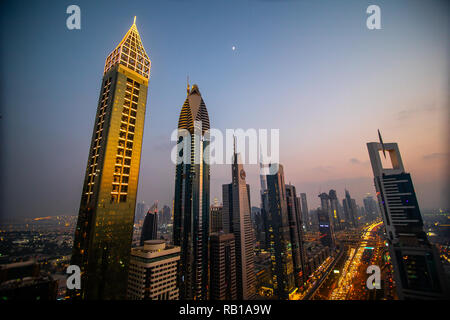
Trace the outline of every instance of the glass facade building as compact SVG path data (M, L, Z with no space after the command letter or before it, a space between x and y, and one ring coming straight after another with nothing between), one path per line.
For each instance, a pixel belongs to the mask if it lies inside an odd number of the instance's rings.
M174 244L181 247L181 255L178 278L178 285L180 289L180 298L190 300L206 300L208 295L208 248L210 203L210 171L207 151L209 143L208 131L210 127L208 112L197 85L193 85L191 89L188 85L188 93L180 114L178 125L178 161L176 167L174 203L174 217L173 236Z
M71 290L70 294L74 297L80 297L86 299L125 299L128 268L132 238L144 124L150 67L150 61L144 49L135 22L133 24L117 47L106 59L86 172L77 223L71 264L81 267L82 279L81 290Z

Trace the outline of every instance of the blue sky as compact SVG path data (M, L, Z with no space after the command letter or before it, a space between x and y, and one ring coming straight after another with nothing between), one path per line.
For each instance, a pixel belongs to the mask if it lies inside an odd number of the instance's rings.
M152 62L144 137L138 198L148 203L158 200L162 204L171 204L173 195L174 167L170 160L170 134L176 126L185 95L186 75L199 86L208 109L212 127L220 129L233 128L280 128L281 160L285 167L286 180L296 185L298 191L306 192L312 208L318 205L318 192L336 188L341 199L346 186L360 205L364 193L374 193L372 178L365 142L377 140L376 129L381 129L385 140L399 143L406 169L412 173L421 206L426 208L447 206L448 159L449 5L447 1L255 1L192 1L5 1L1 2L1 33L0 77L2 164L1 213L10 216L39 216L77 213L104 62L131 25L134 16L146 50ZM215 165L212 169L211 197L221 198L221 184L230 182L231 167ZM366 9L372 3L381 7L382 30L367 30L366 25ZM66 25L66 7L75 3L81 7L81 30L67 30ZM258 166L247 166L247 175L252 191L252 205L259 205Z

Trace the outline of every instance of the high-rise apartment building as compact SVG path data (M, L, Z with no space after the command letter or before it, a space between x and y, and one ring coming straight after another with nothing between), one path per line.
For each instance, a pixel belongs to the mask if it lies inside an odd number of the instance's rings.
M394 276L399 299L448 299L448 289L437 249L429 242L426 234L423 229L423 222L411 177L405 170L397 143L383 143L380 135L380 143L375 142L367 143L368 150L373 171L376 190L380 209L387 235L389 251L394 268ZM391 163L390 167L384 167L381 159L380 150L385 157L387 152Z
M237 300L236 281L236 273L235 239L234 234L219 232L210 234L210 300Z
M131 249L131 255L128 282L127 298L131 300L179 300L179 290L177 286L177 270L180 257L180 247L168 245L162 240L146 240L143 246Z
M207 299L208 279L208 249L210 202L210 174L208 149L209 141L209 118L206 106L197 85L193 85L188 91L187 96L181 111L178 124L178 152L179 160L176 166L174 203L174 217L173 236L174 244L181 247L181 256L178 280L181 299L194 300L202 300Z
M235 150L233 157L232 172L232 183L223 185L223 223L225 232L234 234L236 249L237 294L238 299L245 300L255 299L256 294L256 280L254 264L254 250L255 240L254 231L251 219L250 190L249 186L246 182L246 176L240 156Z
M121 299L125 297L130 250L132 239L144 124L148 84L150 73L150 61L143 45L135 23L133 24L122 40L106 59L95 121L83 187L78 219L76 230L71 264L80 266L82 274L81 290L73 290L69 293L74 297L80 297L86 299Z

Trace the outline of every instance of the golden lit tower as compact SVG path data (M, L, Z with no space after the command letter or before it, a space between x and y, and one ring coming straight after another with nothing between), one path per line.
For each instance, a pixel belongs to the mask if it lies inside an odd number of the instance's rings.
M120 299L125 297L126 293L128 266L130 256L139 172L148 84L151 63L142 44L140 36L134 20L133 24L117 47L110 53L106 59L88 161L85 176L75 237L71 264L80 266L82 274L81 290L69 293L73 296L89 299Z

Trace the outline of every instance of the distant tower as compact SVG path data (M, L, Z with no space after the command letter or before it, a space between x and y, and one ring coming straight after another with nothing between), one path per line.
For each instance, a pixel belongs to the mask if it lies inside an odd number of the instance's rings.
M158 220L158 210L157 201L149 210L146 215L144 221L141 234L140 245L144 247L144 242L147 240L156 240L157 238Z
M237 300L236 283L236 268L235 245L235 239L233 234L220 232L221 233L212 233L210 239L210 300Z
M334 249L335 244L335 240L333 222L331 212L330 200L329 195L325 193L322 193L318 195L321 200L321 207L317 211L319 227L320 240L323 245L327 246L331 249Z
M309 215L309 211L307 202L307 198L306 193L300 193L301 207L302 215L303 219L303 224L305 228L306 232L307 231L311 230L311 220Z
M357 227L357 212L356 203L354 199L352 199L348 190L345 190L345 197L343 200L343 204L345 219L347 226L352 227Z
M443 269L437 249L429 241L423 229L423 221L410 174L405 171L397 143L383 143L380 135L380 143L375 142L367 143L368 150L373 171L378 200L387 235L390 255L394 268L394 275L398 294L400 299L449 299L448 290L443 273ZM392 165L392 168L384 168L381 161L380 150L385 156L387 151Z
M178 154L182 159L176 166L174 206L173 213L174 219L173 234L174 244L181 247L181 256L178 281L179 281L180 295L181 299L190 300L202 300L207 299L208 279L208 250L210 201L210 172L208 156L209 135L208 131L210 127L207 109L197 85L193 85L191 89L188 85L188 94L181 111L178 124Z
M240 300L247 300L254 299L256 295L256 280L254 262L254 250L255 238L251 218L250 192L250 188L246 181L246 174L244 170L240 155L235 152L233 156L232 173L232 184L223 184L223 208L224 230L227 233L234 233L236 248L237 293Z
M330 203L330 211L333 223L334 230L340 230L341 228L341 215L340 211L339 200L338 201L336 190L331 189L328 194Z
M271 164L270 167L278 166L278 170L270 170L271 173L275 172L277 173L267 175L267 206L265 210L267 214L268 246L267 250L271 255L271 265L272 279L275 295L280 299L288 300L295 287L295 283L293 269L292 248L290 240L289 218L288 217L286 197L286 191L284 177L283 166L278 164Z
M366 212L366 215L369 220L374 220L378 215L377 205L376 202L370 194L368 194L363 200L365 212Z
M300 203L299 199L296 195L296 191L295 186L291 185L286 185L286 199L290 233L290 239L292 247L293 264L294 268L294 274L295 280L297 287L301 287L305 279L306 269L305 270L306 262L306 254L304 245L303 232L303 228L301 218L301 214Z
M122 40L106 59L100 93L83 188L77 225L75 233L71 264L80 266L82 277L81 290L71 290L70 294L75 298L94 299L124 299L126 295L127 276L130 257L139 173L150 66L150 61L141 41L136 25L134 22Z

